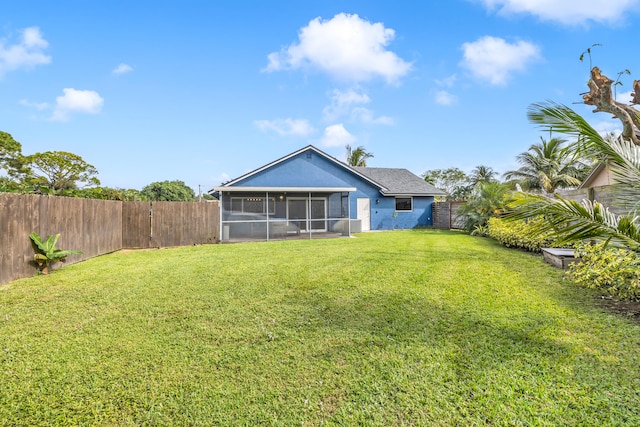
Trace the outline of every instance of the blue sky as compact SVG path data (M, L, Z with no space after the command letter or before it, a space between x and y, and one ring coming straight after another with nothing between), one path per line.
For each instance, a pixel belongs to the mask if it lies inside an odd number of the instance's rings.
M311 143L343 161L346 144L363 147L374 154L368 166L406 168L419 175L430 169L458 167L467 172L482 164L501 172L518 167L514 158L544 135L526 120L526 108L531 103L551 100L573 106L601 131L615 129L617 123L578 104L589 76L589 58L579 62L579 55L594 44L591 60L613 79L619 71L630 69L617 93L623 99L640 72L637 51L640 0L562 0L334 1L330 0L266 1L47 1L20 0L3 4L0 22L0 128L22 143L24 154L46 151L68 151L78 154L97 168L103 186L140 189L151 182L177 179L202 192Z

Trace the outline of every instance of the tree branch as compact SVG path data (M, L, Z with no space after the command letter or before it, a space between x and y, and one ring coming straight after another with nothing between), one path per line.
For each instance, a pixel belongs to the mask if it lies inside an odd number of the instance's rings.
M622 122L623 126L623 138L631 141L636 145L640 145L640 112L631 106L617 101L613 98L611 87L614 81L602 74L598 67L593 67L591 71L591 78L588 83L590 91L583 96L584 104L596 106L594 112L609 112ZM632 97L632 103L639 103L640 99L640 81L634 81L634 91Z

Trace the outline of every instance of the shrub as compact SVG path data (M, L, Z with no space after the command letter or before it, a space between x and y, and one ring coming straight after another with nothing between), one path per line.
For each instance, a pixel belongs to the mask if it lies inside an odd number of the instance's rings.
M551 233L540 234L533 231L538 223L542 221L542 218L535 218L525 221L526 220L506 221L496 217L489 219L487 223L487 235L507 247L523 249L534 252L540 252L542 247L554 247L554 239Z
M577 246L576 253L582 261L570 264L568 275L574 283L588 288L601 289L618 298L623 299L640 300L640 259L636 253L624 249L607 247L603 243L592 245L584 244Z

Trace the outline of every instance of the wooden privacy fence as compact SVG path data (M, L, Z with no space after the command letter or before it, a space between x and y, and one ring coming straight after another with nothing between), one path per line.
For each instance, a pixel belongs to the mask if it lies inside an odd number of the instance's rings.
M28 235L34 231L44 238L52 234L61 233L57 248L80 250L82 254L69 256L66 263L73 263L125 248L149 248L214 243L219 242L219 210L217 202L127 202L4 193L0 193L0 284L19 278L33 275L37 271L33 260L34 250Z
M435 202L433 205L433 227L437 229L460 229L464 228L464 217L458 214L458 209L467 202L462 201L458 201L454 202Z

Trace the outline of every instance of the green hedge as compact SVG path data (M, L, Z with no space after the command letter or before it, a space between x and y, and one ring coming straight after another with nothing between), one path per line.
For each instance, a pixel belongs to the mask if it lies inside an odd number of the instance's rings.
M536 218L526 221L522 220L514 221L507 221L495 217L488 220L486 235L496 240L506 247L518 248L534 252L541 252L541 247L554 247L554 239L550 233L540 234L534 231L535 227L543 218Z
M581 245L575 250L582 261L570 264L568 275L573 282L588 288L601 289L614 296L621 299L640 300L640 259L636 253L624 249L605 247L604 243L592 245Z

